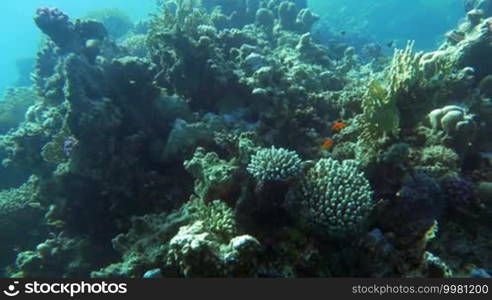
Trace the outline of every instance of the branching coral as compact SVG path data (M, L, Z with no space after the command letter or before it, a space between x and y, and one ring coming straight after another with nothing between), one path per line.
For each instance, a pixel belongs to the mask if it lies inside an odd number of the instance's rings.
M196 211L196 219L203 221L203 225L208 231L225 238L230 237L237 233L237 228L234 211L225 203L220 200L214 200L209 203L205 203L202 199L196 197L190 201L193 211Z
M408 92L418 79L420 70L419 63L422 53L414 54L413 52L414 46L414 42L409 42L405 48L395 50L394 57L386 74L388 85L388 91L391 97L396 97L399 93Z
M390 65L385 71L382 82L372 81L369 86L362 102L363 112L359 120L362 132L359 139L359 145L369 145L368 149L377 150L379 138L389 135L398 135L400 127L406 129L411 128L417 123L422 121L425 110L433 105L442 94L437 92L436 87L445 83L440 82L436 86L434 78L439 78L445 82L443 78L451 73L453 65L439 53L425 54L421 52L414 53L414 42L409 42L405 48L396 50Z
M307 173L301 182L299 186L295 187L292 193L294 206L299 209L301 217L308 227L321 234L327 234L334 237L346 237L357 233L365 225L368 216L374 205L372 197L373 193L370 185L363 173L359 170L356 162L351 160L346 160L341 163L330 158L319 160Z
M260 181L267 181L272 180L277 181L285 181L299 175L302 171L302 162L297 153L283 148L276 148L272 146L271 148L264 148L257 151L251 158L251 160L247 168L249 173L256 179Z

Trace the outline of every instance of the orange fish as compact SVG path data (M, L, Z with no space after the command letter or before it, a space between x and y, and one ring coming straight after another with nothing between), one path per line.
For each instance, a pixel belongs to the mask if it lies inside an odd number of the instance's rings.
M332 131L338 132L347 127L348 126L347 124L340 121L338 121L334 123L331 128Z
M334 140L330 138L329 138L325 140L321 146L321 150L324 150L329 149L333 146L334 142Z

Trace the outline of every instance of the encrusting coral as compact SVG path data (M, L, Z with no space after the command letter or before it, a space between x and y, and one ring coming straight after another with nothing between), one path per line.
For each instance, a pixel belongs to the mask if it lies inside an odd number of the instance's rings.
M184 168L195 177L195 193L202 199L209 201L219 198L228 197L235 187L235 182L237 175L238 166L235 165L233 161L228 162L220 159L217 154L213 152L205 153L205 149L201 148L197 148L192 158L184 162Z

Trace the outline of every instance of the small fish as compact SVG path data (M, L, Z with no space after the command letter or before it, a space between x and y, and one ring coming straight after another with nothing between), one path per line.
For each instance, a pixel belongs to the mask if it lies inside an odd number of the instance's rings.
M325 140L321 146L321 150L323 150L330 149L334 144L334 140L330 138L329 138Z
M346 123L339 121L338 121L334 123L331 128L332 131L338 132L347 127L348 125Z
M340 30L340 35L343 36L347 33L345 32L347 31L343 30L341 32Z
M389 42L388 41L387 46L388 48L392 48L396 47L396 42L394 40Z

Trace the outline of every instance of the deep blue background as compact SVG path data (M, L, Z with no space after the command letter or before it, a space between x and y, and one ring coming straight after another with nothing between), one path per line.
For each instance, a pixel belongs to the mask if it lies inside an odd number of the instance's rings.
M6 86L16 81L17 77L16 60L19 58L34 57L40 42L41 35L34 23L33 17L37 8L41 6L56 7L69 14L71 18L81 17L89 12L97 9L117 7L126 12L134 21L145 17L154 10L156 1L154 0L1 0L2 16L0 19L0 25L2 38L0 40L0 100Z

